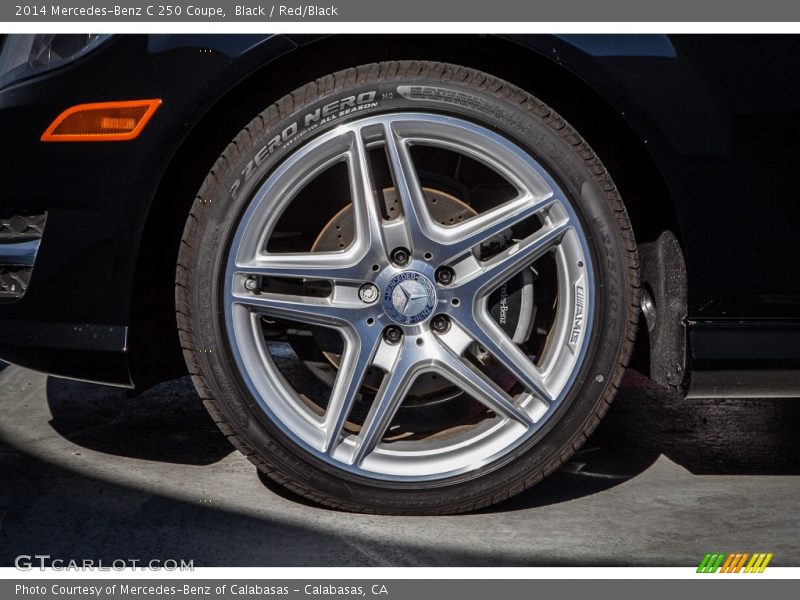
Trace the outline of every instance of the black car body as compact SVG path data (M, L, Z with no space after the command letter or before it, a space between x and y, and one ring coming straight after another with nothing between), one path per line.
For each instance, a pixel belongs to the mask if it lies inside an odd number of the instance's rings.
M61 376L138 388L184 373L174 315L174 268L188 209L205 176L229 141L263 106L306 81L340 68L380 60L425 57L484 69L529 90L553 106L586 137L612 173L627 204L641 253L647 327L641 326L636 361L656 381L700 395L800 395L800 281L796 265L800 203L796 198L797 141L800 136L800 40L795 36L580 36L284 36L149 35L117 36L66 65L13 82L0 90L1 167L0 212L0 358ZM57 114L76 104L158 97L163 103L140 137L132 141L108 143L43 143L39 138ZM20 242L29 243L25 260L18 257Z

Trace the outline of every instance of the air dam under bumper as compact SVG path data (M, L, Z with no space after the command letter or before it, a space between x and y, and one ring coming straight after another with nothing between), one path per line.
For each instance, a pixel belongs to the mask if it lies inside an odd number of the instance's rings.
M57 376L126 387L132 387L128 366L126 349L127 339L127 327L94 325L20 321L0 320L0 358L8 362Z

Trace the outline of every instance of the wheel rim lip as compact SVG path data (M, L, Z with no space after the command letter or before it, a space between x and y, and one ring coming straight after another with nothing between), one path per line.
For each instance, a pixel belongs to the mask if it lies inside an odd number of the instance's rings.
M360 118L311 140L283 159L258 186L237 226L229 251L224 277L224 314L228 348L248 391L271 423L284 435L312 457L349 475L387 482L421 482L441 480L469 473L496 462L553 425L553 414L562 406L584 364L594 327L595 299L594 271L588 242L581 222L563 188L535 158L510 140L474 123L454 117L422 112L400 112ZM309 147L314 148L337 136L338 131L387 121L416 121L446 123L456 127L465 127L513 150L562 201L561 205L574 227L570 236L573 248L569 257L562 256L566 242L558 243L556 254L560 296L564 275L573 273L570 269L563 270L561 265L577 256L584 262L585 318L579 346L574 350L575 360L557 396L531 427L522 433L516 430L524 427L512 421L488 420L474 429L474 435L438 450L436 444L414 450L406 446L409 442L393 442L390 447L379 444L360 465L348 464L341 459L352 440L344 439L337 450L328 455L310 442L317 423L296 412L302 403L275 363L259 330L260 316L231 301L234 273L240 271L236 263L247 228L251 226L253 218L290 166L306 158ZM398 273L417 270L433 281L433 268L427 263L419 264L413 261L403 268L384 267L374 282L380 290L379 305L387 282ZM270 212L269 227L264 229L256 244L263 248L280 216L294 199L292 193ZM308 172L302 182L308 181L342 158L326 157ZM444 471L439 467L449 451L459 455L461 465ZM417 325L400 324L409 333L420 333ZM376 327L396 323L387 316L385 320L378 320ZM570 319L562 319L552 324L562 326ZM482 440L488 442L477 445L473 443ZM570 302L570 313L575 309Z

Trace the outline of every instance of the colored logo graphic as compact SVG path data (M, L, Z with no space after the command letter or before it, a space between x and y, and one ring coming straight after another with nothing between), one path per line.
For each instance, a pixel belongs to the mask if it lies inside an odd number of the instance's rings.
M437 299L435 288L428 278L421 274L413 271L406 271L396 275L391 279L384 292L384 307L387 314L395 321L402 324L411 325L422 322L433 312Z
M696 573L715 573L718 571L721 573L763 573L769 563L773 557L773 553L755 553L751 554L747 553L707 553L704 557L697 569Z

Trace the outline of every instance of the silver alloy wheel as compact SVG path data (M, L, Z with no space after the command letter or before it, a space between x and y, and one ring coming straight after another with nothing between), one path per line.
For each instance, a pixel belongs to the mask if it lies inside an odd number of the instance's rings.
M337 127L302 145L279 165L255 193L235 233L226 267L224 297L225 320L232 354L250 392L271 421L296 444L329 466L371 479L412 482L441 479L476 470L506 456L547 424L567 395L582 364L591 332L595 292L591 259L584 231L563 190L540 164L514 143L480 126L457 118L425 113L395 113L363 118ZM443 226L430 218L409 148L416 145L433 146L466 155L502 175L517 191L517 197L454 226ZM265 250L280 216L305 185L337 162L344 162L349 176L355 229L354 242L339 252L273 253ZM263 316L335 329L343 339L344 349L324 415L311 410L288 383L267 349L261 326ZM558 302L543 355L534 361L492 320L487 307L488 297L508 280L551 251L556 266ZM493 411L493 416L469 428L432 439L385 441L385 434L416 377L433 371ZM368 150L383 145L403 214L391 220L382 217L375 196ZM332 289L325 298L254 291L252 281L266 278L328 281ZM520 383L523 391L513 396L465 358L466 350L477 343ZM369 368L379 368L386 374L357 433L344 427ZM536 230L483 261L474 249L490 238L533 217L541 223ZM436 268L449 265L456 276L449 286L436 283ZM401 267L389 260L394 248L409 248L412 259ZM399 327L403 335L398 343L389 343L382 333L389 326ZM380 291L375 302L363 300L362 286L372 283ZM430 323L439 314L449 318L447 331L436 332ZM409 280L417 287L403 290L404 301L395 291Z

